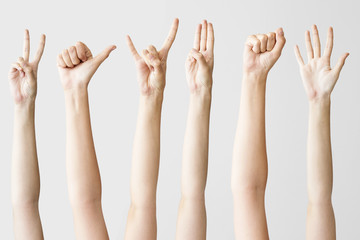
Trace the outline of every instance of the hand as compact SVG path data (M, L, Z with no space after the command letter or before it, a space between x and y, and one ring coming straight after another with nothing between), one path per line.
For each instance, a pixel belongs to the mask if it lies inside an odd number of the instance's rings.
M338 61L335 67L332 69L330 65L330 60L333 47L333 29L330 27L328 31L327 41L325 50L323 56L321 56L321 52L320 41L317 26L313 25L312 29L314 45L314 51L313 49L310 36L310 32L306 31L305 35L305 39L307 51L308 59L308 63L305 65L304 61L300 53L299 47L296 44L295 49L295 54L300 67L300 70L305 89L309 100L313 100L320 99L323 97L329 97L339 77L342 68L349 53L343 54Z
M276 33L272 32L265 34L261 34L253 35L249 36L247 40L245 45L244 60L244 73L259 76L264 76L266 77L269 71L279 58L286 41L283 30L282 28L278 28Z
M151 95L155 93L162 93L165 87L166 68L166 64L168 53L175 39L179 23L179 19L175 19L173 23L170 31L167 38L164 43L160 51L158 51L152 44L146 49L142 51L142 56L139 55L130 37L131 36L127 36L127 43L130 50L135 60L138 75L138 79L142 95Z
M58 68L61 80L64 90L75 89L86 89L89 83L91 78L102 63L110 54L116 48L115 44L108 47L95 57L94 58L89 48L85 44L81 42L77 42L76 45L63 50L61 54L58 55L57 60Z
M23 57L19 57L17 62L12 64L9 72L8 77L10 81L10 86L13 97L16 104L20 104L29 101L35 101L36 96L37 92L37 75L38 67L40 60L42 56L45 45L45 35L41 35L39 46L34 59L32 62L29 62L30 48L30 39L29 32L26 28L24 38Z
M191 93L192 92L198 92L204 89L211 90L212 84L212 75L214 63L214 36L213 25L205 20L204 19L203 23L198 25L197 30L195 36L194 44L194 48L190 52L187 59L185 64L186 70L186 76Z

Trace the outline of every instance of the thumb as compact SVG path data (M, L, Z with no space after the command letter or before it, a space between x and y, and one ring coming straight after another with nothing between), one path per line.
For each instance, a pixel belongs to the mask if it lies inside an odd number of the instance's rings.
M202 53L201 53L197 50L193 48L190 52L190 56L194 58L199 63L201 67L205 67L206 65L206 61Z
M114 45L110 45L112 46L109 46L100 53L93 59L95 64L96 64L96 67L98 67L102 64L105 59L107 59L111 52L116 49L116 46Z
M284 36L284 32L282 28L280 28L276 30L276 43L272 51L273 52L279 57L281 54L283 48L286 42L286 40Z
M334 68L335 71L337 75L339 75L345 63L346 58L349 56L349 53L346 53L342 55L339 59L337 63Z
M24 59L23 57L19 57L18 59L18 63L22 69L25 73L30 75L31 71L31 67L28 64Z

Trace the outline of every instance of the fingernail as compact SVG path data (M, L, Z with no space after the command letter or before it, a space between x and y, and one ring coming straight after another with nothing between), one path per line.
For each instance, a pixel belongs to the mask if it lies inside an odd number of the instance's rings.
M284 33L283 28L280 28L279 34L280 36L284 36Z

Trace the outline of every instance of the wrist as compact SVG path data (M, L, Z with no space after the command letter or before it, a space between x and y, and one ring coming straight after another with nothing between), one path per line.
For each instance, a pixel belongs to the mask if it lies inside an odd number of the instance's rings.
M161 105L163 101L163 91L154 91L150 94L140 94L140 101L147 104L156 105Z
M259 73L249 72L245 72L243 75L243 82L245 83L259 85L266 85L267 75L267 73Z
M35 98L27 100L26 100L20 103L16 103L14 106L15 111L18 112L34 112L35 108Z
M190 101L210 102L212 97L212 91L211 87L209 88L203 87L203 88L196 90L190 91Z
M65 99L66 111L74 112L72 111L74 111L78 113L83 110L88 109L88 93L87 88L75 88L73 89L69 89L64 91Z
M258 75L250 74L252 75L245 74L243 75L242 86L242 91L252 91L250 92L256 91L260 91L262 94L266 89L266 76Z
M252 79L253 80L257 80L259 81L264 80L266 81L268 75L268 71L263 70L257 71L252 71L244 70L243 75L244 78Z
M73 88L64 90L64 94L66 98L78 98L87 97L88 95L88 90L85 86L84 88Z
M331 103L331 99L330 94L326 94L324 95L310 99L309 100L309 105L312 106L313 106L330 107Z

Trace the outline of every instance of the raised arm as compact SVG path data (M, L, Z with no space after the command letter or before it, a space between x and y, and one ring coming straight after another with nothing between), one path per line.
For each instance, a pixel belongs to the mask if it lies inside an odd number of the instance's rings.
M41 36L38 49L33 61L29 61L30 49L30 40L29 31L25 29L24 42L23 57L19 57L17 62L12 64L9 74L10 88L15 102L14 113L13 149L12 160L12 172L11 176L12 180L12 198L15 239L38 240L43 238L43 234L38 207L38 203L40 191L40 180L36 145L35 126L35 100L37 92L37 73L40 60L42 56L45 44L45 35Z
M78 42L76 45L62 51L57 60L60 77L64 90L66 109L66 161L69 195L74 217L76 239L108 239L108 235L102 211L101 200L101 182L92 134L89 109L88 94L88 85L91 78L101 64L115 48L115 46L110 46L94 58L91 52L85 44Z
M214 33L212 24L205 21L198 25L195 36L194 47L190 52L186 61L186 76L190 91L190 97L188 117L183 149L183 155L181 185L181 200L179 208L177 226L176 239L181 240L206 240L206 226L205 189L207 176L208 158L209 124L211 100L212 80L212 76L214 61L213 51L214 45Z
M330 95L339 77L340 72L349 53L347 53L341 56L333 70L330 65L330 61L333 45L333 29L330 27L328 31L327 42L323 56L321 56L321 51L319 35L315 24L312 28L314 47L312 45L309 31L306 31L305 36L308 59L308 63L305 64L299 50L298 46L295 47L295 52L299 65L302 78L309 102L309 122L307 152L307 175L309 204L308 202L307 229L306 236L308 240L316 239L317 240L325 240L336 239L335 218L331 200L333 179L330 127Z
M178 27L178 19L175 19L169 34L163 46L159 52L152 44L146 49L142 51L142 57L138 54L130 37L127 35L127 43L136 63L140 93L139 107L137 124L134 141L131 174L131 204L128 215L125 237L126 240L147 240L156 239L157 230L156 219L156 192L159 166L160 148L160 131L161 113L166 74L166 65L168 53L175 38Z
M280 56L285 43L285 37L282 29L280 28L275 33L261 34L249 36L245 45L242 89L241 96L239 117L234 144L232 174L232 189L234 201L234 221L235 235L236 239L241 240L247 239L252 240L260 240L269 238L268 234L264 202L265 191L267 179L267 160L265 130L265 95L267 76L270 70Z

